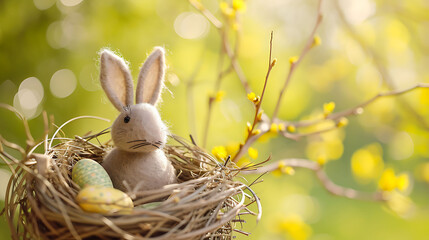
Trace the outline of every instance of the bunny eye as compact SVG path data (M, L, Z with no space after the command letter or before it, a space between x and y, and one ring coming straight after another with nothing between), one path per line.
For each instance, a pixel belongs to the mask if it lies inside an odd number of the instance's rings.
M124 119L124 123L128 123L130 121L130 117L127 115Z

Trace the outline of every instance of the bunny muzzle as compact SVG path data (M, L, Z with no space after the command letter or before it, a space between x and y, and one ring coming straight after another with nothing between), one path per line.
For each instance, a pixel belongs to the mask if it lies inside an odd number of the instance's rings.
M133 152L150 152L163 148L166 142L167 134L167 129L160 116L156 108L152 104L141 103L125 108L117 118L112 126L112 138L116 147L124 151Z

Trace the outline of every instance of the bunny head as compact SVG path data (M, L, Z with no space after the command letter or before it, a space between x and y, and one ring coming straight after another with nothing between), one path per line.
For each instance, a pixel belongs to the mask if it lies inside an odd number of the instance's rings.
M131 75L127 65L124 60L108 50L101 51L100 74L101 85L109 99L120 114L114 122L111 131L113 141L116 147L122 150L130 152L149 152L161 148L165 145L167 137L167 129L162 121L156 106L159 99L163 87L165 63L164 62L164 49L157 46L147 59L141 68L138 79L136 91L136 104L133 104L133 83Z

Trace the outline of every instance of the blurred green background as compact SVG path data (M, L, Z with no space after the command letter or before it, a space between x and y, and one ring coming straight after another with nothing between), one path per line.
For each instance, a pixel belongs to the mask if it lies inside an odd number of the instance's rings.
M163 45L167 51L167 65L166 85L169 91L164 91L160 112L172 132L186 138L190 133L201 142L209 96L214 94L214 85L219 67L220 36L218 31L187 1L158 0L154 1L128 0L119 1L45 0L22 1L4 0L0 2L0 102L15 106L29 119L33 135L41 138L43 131L42 109L55 116L57 126L76 116L87 115L98 116L113 120L117 113L99 86L98 77L98 51L107 47L121 55L129 62L132 73L136 79L140 65L154 46ZM386 204L346 199L330 195L319 183L311 171L297 169L294 176L268 174L263 177L264 182L253 186L263 205L263 218L257 225L254 218L249 218L244 230L253 233L247 238L237 233L237 239L307 239L320 240L343 239L427 239L429 222L429 90L421 89L399 97L382 99L369 106L361 116L351 117L348 126L330 133L303 139L297 142L274 136L254 144L260 155L253 162L263 161L271 154L273 160L296 157L316 159L323 157L327 159L326 170L330 178L340 185L370 192L376 191L378 180L384 168L393 168L397 174L406 173L410 178L410 186L403 192L395 191L396 200ZM333 0L327 0L321 5L324 18L318 32L323 44L312 49L295 73L282 104L279 117L286 120L299 120L322 113L323 103L334 101L338 111L352 107L391 87L398 90L410 87L419 82L429 82L429 2L424 0L393 1L377 0L340 0L337 6ZM289 69L289 58L300 53L315 23L317 2L313 0L247 0L245 10L240 13L240 25L236 26L240 32L239 61L254 91L260 94L267 67L270 31L274 31L273 56L279 60L270 77L263 105L265 112L271 115L281 86ZM223 100L214 105L207 149L243 142L247 121L252 121L254 110L235 74L231 73L222 82ZM0 108L0 134L9 141L25 145L25 135L22 126L14 114ZM110 124L99 120L84 119L69 124L64 130L70 136L100 131ZM218 18L223 20L219 1L201 1ZM0 173L0 196L3 200L9 172L3 169ZM0 220L0 236L9 236L9 231L3 216ZM361 171L351 166L353 155L365 168ZM192 94L194 113L190 112L187 94ZM187 84L193 78L192 92L187 91ZM343 20L338 13L339 9L345 15ZM248 176L250 182L256 176Z

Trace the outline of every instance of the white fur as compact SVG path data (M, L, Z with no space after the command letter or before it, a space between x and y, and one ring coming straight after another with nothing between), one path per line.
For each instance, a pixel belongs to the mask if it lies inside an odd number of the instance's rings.
M131 75L129 69L127 65L123 59L117 56L112 52L106 49L101 52L100 77L101 85L109 99L118 110L122 111L123 106L132 105L133 101L133 83Z
M101 56L100 81L108 97L115 107L121 112L112 125L112 137L115 147L104 159L102 164L111 178L115 188L126 191L128 186L133 190L148 190L160 188L168 184L176 182L175 170L162 150L167 140L167 129L160 116L155 106L159 99L163 86L165 65L164 60L164 49L157 47L142 66L139 76L136 98L137 104L132 105L133 86L129 71L124 60L107 50L102 51Z
M145 153L143 159L141 153L124 151L118 148L114 148L104 159L103 166L110 176L115 188L125 191L128 190L126 184L133 190L147 190L158 189L168 184L176 182L175 170L168 159L166 157L162 150L156 150L151 152Z
M163 88L164 70L165 66L164 51L162 47L156 47L149 57L147 59L141 68L138 79L138 82L136 92L136 104L145 102L154 105L159 101L162 88Z

